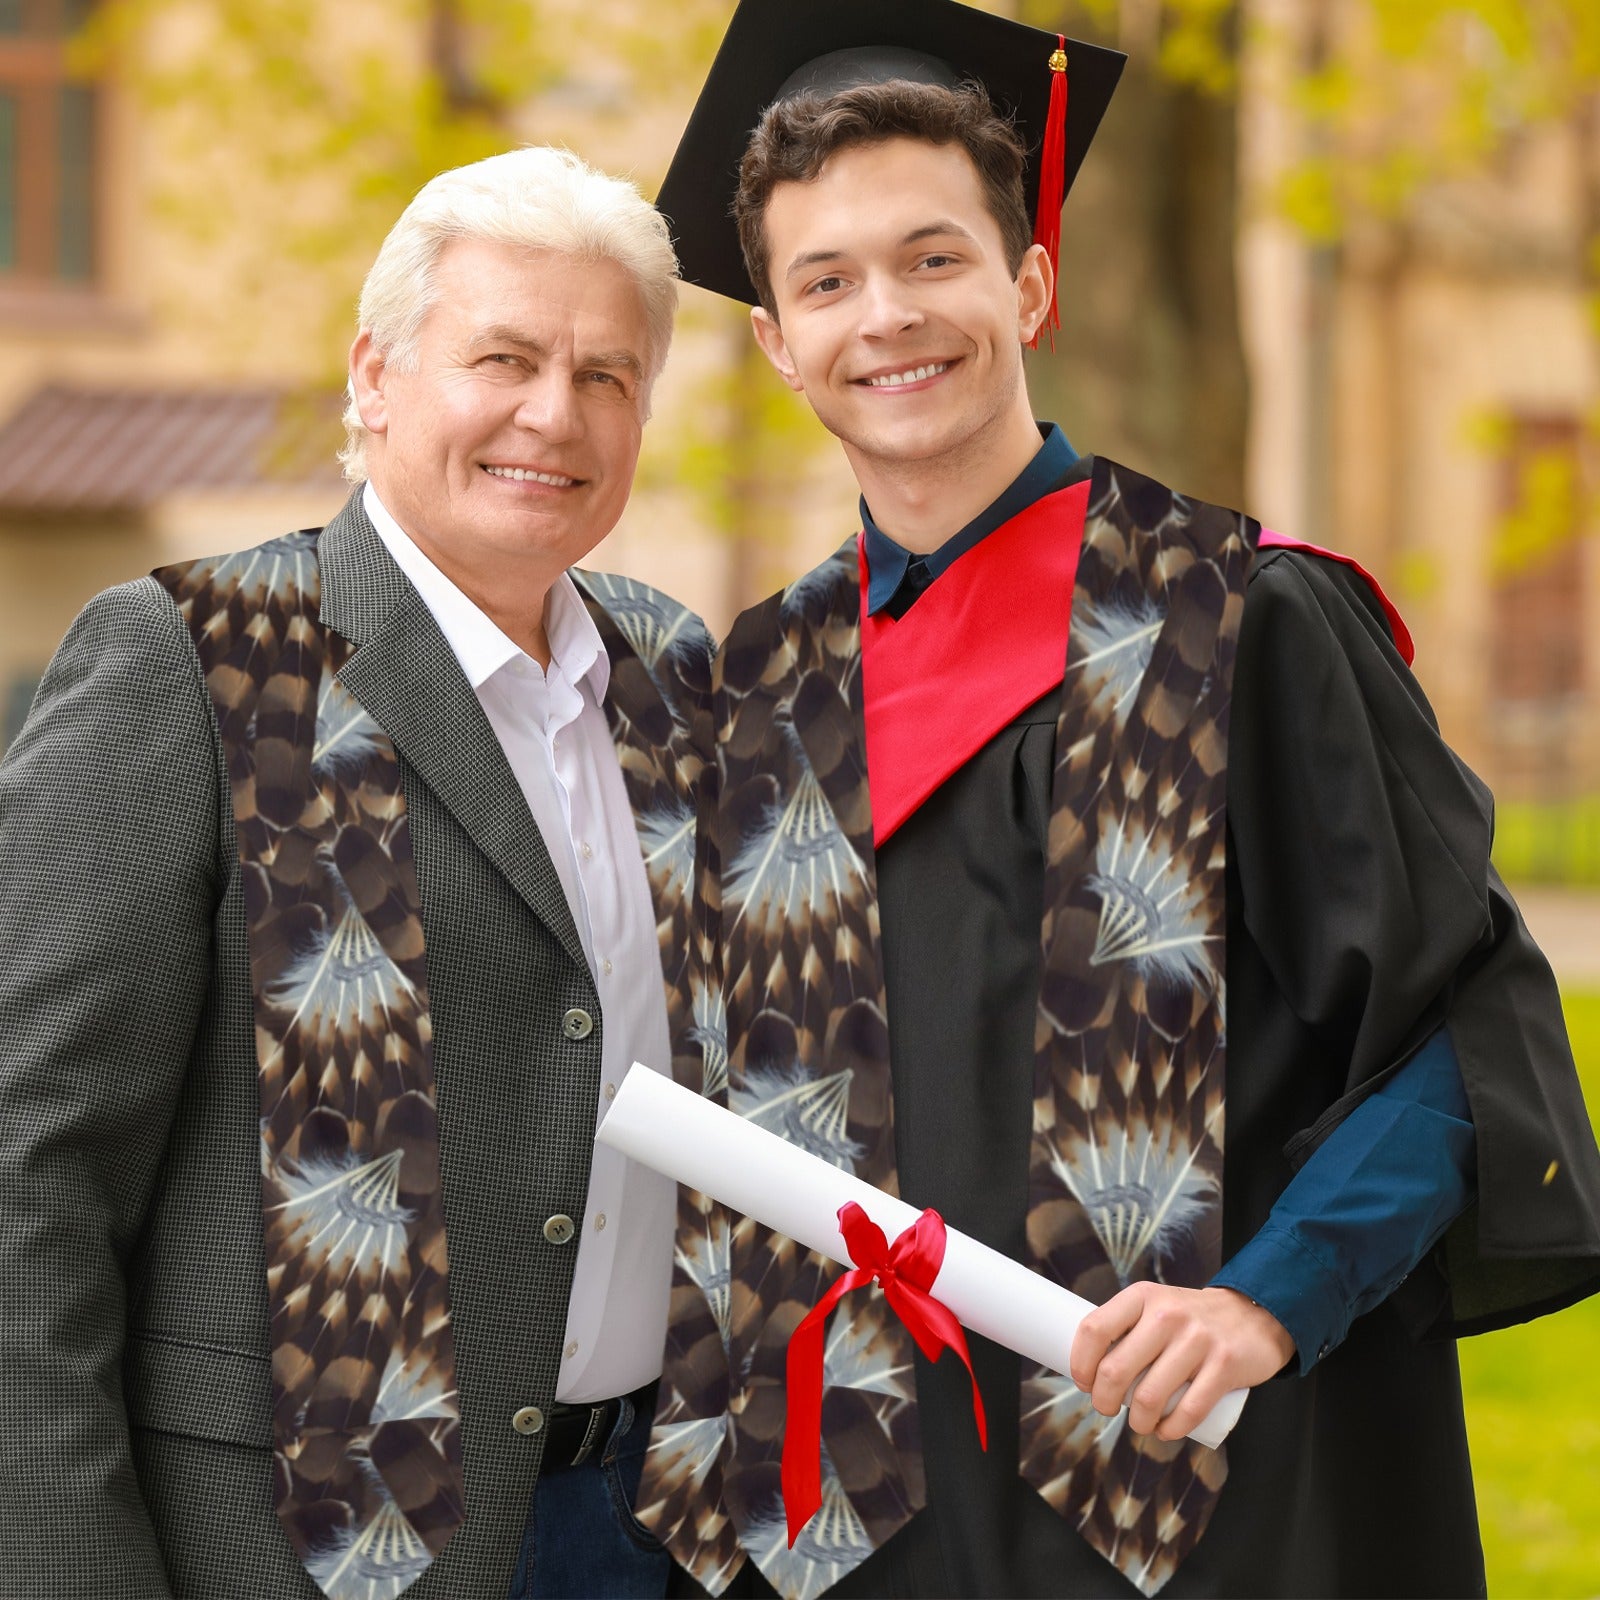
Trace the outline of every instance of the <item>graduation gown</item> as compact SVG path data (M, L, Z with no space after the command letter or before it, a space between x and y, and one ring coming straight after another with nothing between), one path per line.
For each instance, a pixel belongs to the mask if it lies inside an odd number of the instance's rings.
M1259 554L1247 585L1230 720L1226 971L1228 1044L1223 1259L1256 1233L1295 1170L1334 1126L1442 1024L1450 1029L1478 1134L1479 1200L1427 1260L1305 1377L1283 1377L1254 1391L1229 1442L1229 1476L1211 1526L1163 1595L1482 1594L1484 1580L1453 1335L1501 1326L1571 1302L1600 1286L1600 1169L1549 969L1490 864L1491 795L1443 743L1425 697L1397 651L1383 604L1359 573L1316 555L1272 549ZM1059 689L1014 717L921 803L875 853L900 1193L989 1245L1023 1257L1044 859ZM1017 1474L1019 1358L975 1336L971 1348L989 1419L989 1452L979 1451L964 1370L916 1358L927 1507L830 1592L840 1595L1136 1595ZM729 637L751 677L767 607L745 614ZM746 1564L730 1593L771 1593L753 1564ZM859 594L838 585L833 647Z

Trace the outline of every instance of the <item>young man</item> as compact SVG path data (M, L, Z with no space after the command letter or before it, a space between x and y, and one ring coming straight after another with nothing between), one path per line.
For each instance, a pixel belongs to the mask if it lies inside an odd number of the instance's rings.
M840 440L862 488L862 530L835 557L735 623L715 668L727 1065L702 1090L1097 1301L1062 1377L974 1339L990 1442L980 1450L963 1369L920 1359L881 1297L834 1318L826 1378L822 1510L789 1548L778 1493L787 1335L835 1271L781 1239L685 1196L663 1394L639 1511L706 1588L769 1583L785 1595L1475 1593L1484 1587L1453 1347L1446 1336L1522 1319L1590 1292L1600 1275L1600 1173L1549 973L1489 865L1490 797L1444 746L1408 665L1404 629L1364 576L1336 558L1269 547L1256 525L1072 448L1031 416L1021 354L1051 313L1054 264L1029 222L1032 193L1047 225L1114 85L1120 59L937 0L781 6L744 0L662 192L689 279L748 301L762 350ZM1223 1450L1183 1439L1223 1392L1253 1389ZM718 174L737 170L737 251Z
M161 572L91 600L64 642L0 771L0 1436L0 1591L16 1596L393 1597L663 1594L671 1562L629 1513L660 1367L671 1242L670 1186L592 1148L596 1119L628 1062L692 1048L686 928L699 768L686 731L708 688L709 641L693 617L643 586L569 572L621 515L672 327L677 268L662 220L633 187L552 149L521 149L437 177L406 208L367 277L350 367L348 503L329 526Z

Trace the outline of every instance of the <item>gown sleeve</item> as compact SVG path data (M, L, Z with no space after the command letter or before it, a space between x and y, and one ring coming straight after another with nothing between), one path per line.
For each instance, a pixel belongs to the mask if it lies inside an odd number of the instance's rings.
M1244 926L1268 973L1274 996L1318 1042L1321 1059L1338 1064L1313 1099L1319 1110L1294 1129L1283 1150L1296 1167L1445 1023L1450 1029L1476 1133L1479 1193L1397 1305L1415 1331L1477 1332L1554 1310L1600 1287L1600 1161L1568 1044L1554 978L1490 863L1493 797L1443 741L1426 697L1395 648L1380 602L1358 573L1312 555L1277 550L1259 560L1250 581L1240 638L1230 737L1230 843ZM1297 1063L1278 1060L1258 1069L1292 1076Z

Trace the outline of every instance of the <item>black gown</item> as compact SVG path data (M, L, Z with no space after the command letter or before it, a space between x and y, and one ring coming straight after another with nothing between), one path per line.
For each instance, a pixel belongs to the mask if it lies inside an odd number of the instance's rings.
M1485 1587L1453 1334L1504 1325L1568 1303L1600 1286L1600 1169L1549 970L1489 863L1492 799L1442 742L1426 700L1395 650L1380 604L1360 575L1316 556L1274 550L1258 557L1246 597L1229 732L1228 1065L1223 1258L1247 1242L1314 1145L1443 1021L1449 1025L1477 1128L1481 1197L1435 1252L1305 1377L1282 1377L1254 1391L1228 1444L1229 1477L1209 1529L1162 1595L1475 1595ZM1023 712L928 798L877 852L877 873L902 1196L1015 1258L1024 1253L1045 832L1059 690ZM925 1510L829 1593L841 1596L1094 1596L1138 1594L1017 1475L1019 1357L975 1336L971 1348L989 1419L989 1452L978 1448L965 1371L916 1359L929 1499ZM751 1562L729 1593L772 1593Z

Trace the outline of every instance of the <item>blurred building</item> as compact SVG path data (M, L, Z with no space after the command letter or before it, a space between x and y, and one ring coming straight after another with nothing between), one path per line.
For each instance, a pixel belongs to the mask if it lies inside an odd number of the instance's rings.
M1600 116L1596 108L1532 129L1510 129L1499 157L1475 177L1426 186L1391 217L1357 217L1336 245L1315 247L1274 216L1270 198L1287 167L1309 153L1277 53L1247 64L1240 114L1240 169L1247 221L1239 241L1241 318L1252 380L1250 471L1252 509L1270 524L1357 555L1379 574L1407 617L1418 644L1417 671L1453 744L1506 801L1568 802L1600 791L1600 479L1594 458L1600 423ZM1295 30L1318 9L1290 0L1256 0L1256 19Z
M76 82L69 71L68 39L82 20L84 0L0 0L0 707L7 739L19 725L38 676L78 607L94 592L183 555L259 539L265 531L320 523L344 498L339 474L329 455L330 396L305 391L301 364L291 359L246 374L185 338L181 320L162 316L158 289L172 250L146 200L152 150L133 100L113 82Z

